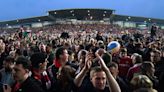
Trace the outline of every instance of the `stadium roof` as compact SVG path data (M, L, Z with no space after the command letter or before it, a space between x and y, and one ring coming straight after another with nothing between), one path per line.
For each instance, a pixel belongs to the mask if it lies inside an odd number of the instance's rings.
M48 21L53 21L53 19L52 19L48 16L40 16L36 17L28 18L23 19L19 19L15 20L7 21L0 22L0 26L13 25L17 25L24 24L28 23L26 24L31 23L39 22Z
M162 19L149 18L143 17L132 16L124 15L116 15L114 13L112 17L114 21L126 21L139 22L153 23L162 24L164 24L164 20Z
M52 10L48 11L48 12L61 11L65 11L78 10L76 11L86 10L99 11L97 10L104 11L116 11L112 9L108 9L98 8L72 8L70 9L64 9Z
M64 18L68 19L70 18L74 18L78 20L87 20L85 19L90 20L88 19L95 20L101 20L105 17L108 17L109 18L111 14L112 14L114 10L108 9L95 9L89 8L91 9L85 8L81 9L76 8L74 9L66 9L51 11L49 11L49 15L53 16L55 18Z
M160 24L164 24L164 20L163 19L159 19L149 18L133 16L121 15L114 14L112 13L116 10L106 9L101 9L85 8L76 8L74 9L66 9L56 10L48 11L48 15L46 16L30 17L32 18L19 19L15 20L7 21L0 22L0 27L4 27L10 25L18 25L29 24L39 22L50 21L54 21L59 18L60 19L69 19L86 20L103 20L103 18L110 18L115 21L125 21L140 22L155 23Z

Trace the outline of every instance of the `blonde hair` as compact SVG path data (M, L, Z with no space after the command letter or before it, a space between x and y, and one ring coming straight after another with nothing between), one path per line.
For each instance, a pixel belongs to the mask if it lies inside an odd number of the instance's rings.
M137 75L139 76L134 76L130 82L132 85L134 89L145 88L152 88L153 86L153 84L151 80L145 75Z

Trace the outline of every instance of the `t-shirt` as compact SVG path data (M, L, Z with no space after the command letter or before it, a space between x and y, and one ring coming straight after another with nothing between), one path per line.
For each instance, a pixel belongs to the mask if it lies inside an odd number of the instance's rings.
M90 82L89 84L83 85L80 87L79 88L77 92L110 92L109 89L110 88L106 86L104 90L100 91L97 91Z
M128 57L124 57L120 59L119 66L119 76L122 77L126 77L128 71L131 66L133 65L132 60L132 59Z

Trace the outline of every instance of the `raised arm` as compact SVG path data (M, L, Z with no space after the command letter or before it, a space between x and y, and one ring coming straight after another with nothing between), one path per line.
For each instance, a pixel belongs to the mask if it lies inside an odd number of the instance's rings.
M96 56L100 61L99 62L101 67L104 71L106 73L107 79L107 84L108 82L110 92L121 92L121 90L117 82L114 78L106 65L104 61L99 54L99 50L97 50L95 54Z
M87 73L91 67L92 62L91 61L91 57L89 56L87 56L85 61L85 65L78 75L75 77L74 82L77 87L80 87Z

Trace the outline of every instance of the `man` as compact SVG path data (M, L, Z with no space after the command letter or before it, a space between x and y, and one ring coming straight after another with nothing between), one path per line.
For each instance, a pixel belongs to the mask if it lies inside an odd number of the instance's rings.
M155 65L158 64L161 60L161 51L157 50L152 50L150 53L150 57L151 63L152 61Z
M29 73L31 65L29 63L28 59L24 58L26 57L20 56L22 57L18 57L16 61L16 65L14 67L14 78L16 82L14 86L13 86L11 90L10 86L7 85L6 87L3 87L4 92L44 92L42 88L38 86L36 82L30 77L29 78Z
M51 44L47 44L46 49L46 53L48 57L48 59L47 59L49 63L48 63L47 67L48 67L53 64L54 56L53 50L52 49L52 45Z
M42 42L39 44L39 48L40 52L46 53L46 45Z
M5 52L6 44L2 41L4 40L0 39L0 69L4 68L3 67L3 65L2 67L4 59L8 56L7 52Z
M118 64L114 62L112 62L108 64L108 67L111 73L116 80L119 85L121 89L121 92L131 92L130 87L129 85L128 87L128 85L122 78L118 76L119 71L118 68Z
M133 63L133 66L129 68L127 75L127 79L130 81L133 77L137 75L141 72L140 68L143 61L142 58L142 56L137 53L133 53L135 54L132 54L131 58Z
M126 48L122 48L120 52L120 56L119 67L119 76L124 79L126 78L127 73L129 69L129 68L133 66L132 60L127 54L127 49Z
M14 65L15 61L14 63L14 58L13 58L9 56L7 57L6 57L3 63L4 69L3 67L0 71L0 82L4 84L7 84L11 86L13 85L15 81L14 80L13 75L13 71L12 73Z
M47 59L47 55L46 54L41 52L36 52L38 53L35 53L31 56L30 61L31 59L32 69L32 76L35 80L36 78L36 80L46 92L48 92L49 91L51 86L51 82L46 70L47 68L47 63L48 63Z
M97 42L98 41L103 41L103 37L101 32L99 30L96 37Z
M90 74L90 78L91 86L83 86L82 83L88 71L91 67L91 63L92 63L90 59L92 58L89 56L87 56L87 58L85 62L85 66L84 67L81 71L76 77L74 80L75 85L78 87L79 87L79 92L121 92L120 88L118 84L114 78L106 65L101 57L99 55L97 50L96 55L100 61L99 64L100 62L100 66L97 66L91 69ZM108 85L109 87L106 86Z
M159 88L159 81L155 75L154 76L155 71L155 67L153 63L149 61L146 61L142 63L141 68L141 74L146 75L153 83L153 88L158 90Z
M153 37L157 35L156 34L157 28L155 24L153 24L151 28L151 38L155 38Z
M57 48L55 55L55 59L53 63L54 64L48 67L48 72L52 81L54 82L56 80L57 74L58 71L60 67L66 65L70 65L72 68L73 66L74 65L69 62L68 61L68 53L67 49L63 47L58 47L60 48Z

